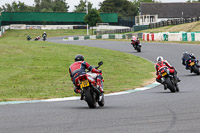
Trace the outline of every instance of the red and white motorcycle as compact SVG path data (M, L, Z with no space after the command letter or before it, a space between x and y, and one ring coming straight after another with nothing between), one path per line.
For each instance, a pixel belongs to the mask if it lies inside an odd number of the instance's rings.
M137 52L141 52L141 48L142 46L139 39L137 37L133 36L132 35L131 43L135 50L137 50Z
M80 87L83 93L82 92L81 96L87 103L90 108L96 108L96 105L98 102L99 106L104 106L105 103L104 98L104 94L100 92L97 88L97 86L92 85L95 84L96 84L96 79L97 75L96 73L88 72L87 73L81 76L79 76L79 79L78 79ZM97 69L102 65L103 65L103 62L102 61L98 63L98 67L94 67Z

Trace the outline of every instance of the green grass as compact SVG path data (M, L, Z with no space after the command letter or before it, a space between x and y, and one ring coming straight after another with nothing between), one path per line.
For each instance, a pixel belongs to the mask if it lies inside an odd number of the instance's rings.
M32 39L33 39L38 36L40 36L41 37L43 32L46 32L47 33L47 37L65 36L72 35L85 35L87 34L87 30L85 29L76 29L72 30L74 29L62 30L39 30L32 29L28 30L9 30L9 34L5 34L4 36L6 37L10 36L9 37L13 36L15 39L17 36L18 41L19 39L22 40L26 39L26 36L29 35L30 35ZM89 30L89 33L91 33L91 30Z
M139 31L137 32L143 32L143 33L147 32L145 33L151 32L155 33L162 32L181 32L179 31L188 32L200 32L200 21L196 21L198 22L187 23L183 24L175 25L166 26L157 28L150 29Z
M31 34L35 35L44 32L40 30L27 30L23 31L13 30L9 30L0 40L0 101L23 100L39 99L56 98L60 98L65 97L74 96L73 87L68 71L69 66L73 63L75 54L82 54L85 56L85 60L92 65L96 65L100 61L105 62L101 68L103 72L105 93L107 93L126 90L141 86L148 80L152 78L152 72L154 72L153 64L139 57L133 56L135 55L125 53L97 48L93 48L82 46L77 46L39 41L26 41L26 35ZM56 36L61 36L69 33L69 31L62 31L56 30ZM55 35L54 31L47 31L50 37ZM76 34L81 34L78 30L76 31L72 31Z

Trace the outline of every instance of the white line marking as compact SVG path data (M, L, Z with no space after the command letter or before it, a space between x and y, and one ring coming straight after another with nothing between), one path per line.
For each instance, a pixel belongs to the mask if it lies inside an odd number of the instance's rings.
M24 101L12 101L4 102L0 102L0 105L17 104L30 103L48 102L53 102L64 101L79 100L80 98L80 96L72 96L74 97L59 98L52 99L40 100ZM142 91L150 89L155 87L161 84L158 84L160 83L155 82L142 88L138 88L131 90L124 91L122 92L118 92L107 94L104 95L106 96L113 96L126 94L133 93L138 91Z

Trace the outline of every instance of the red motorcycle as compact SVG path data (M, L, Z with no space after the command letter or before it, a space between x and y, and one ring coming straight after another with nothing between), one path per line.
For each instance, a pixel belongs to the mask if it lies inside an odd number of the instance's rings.
M79 76L78 82L78 84L79 82L78 87L79 85L83 93L81 95L81 99L84 99L87 103L90 108L96 108L96 105L98 102L99 106L104 106L105 102L104 101L104 94L100 92L97 88L98 87L93 85L95 84L96 86L96 79L97 75L96 73L86 72L86 74ZM94 67L97 69L102 65L103 65L103 62L102 61L98 63L98 67Z
M141 48L142 46L139 39L137 37L133 36L132 35L131 43L135 50L137 50L137 52L141 52Z
M40 36L37 36L34 40L36 41L40 40Z

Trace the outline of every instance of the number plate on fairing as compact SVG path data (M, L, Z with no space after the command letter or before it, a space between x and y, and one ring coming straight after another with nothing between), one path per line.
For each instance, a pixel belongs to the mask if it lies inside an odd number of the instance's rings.
M163 77L167 75L167 72L165 72L163 73L162 74Z
M196 63L192 62L188 65L192 66Z
M80 83L80 87L81 89L85 87L88 87L89 85L89 81L87 80L82 81Z

